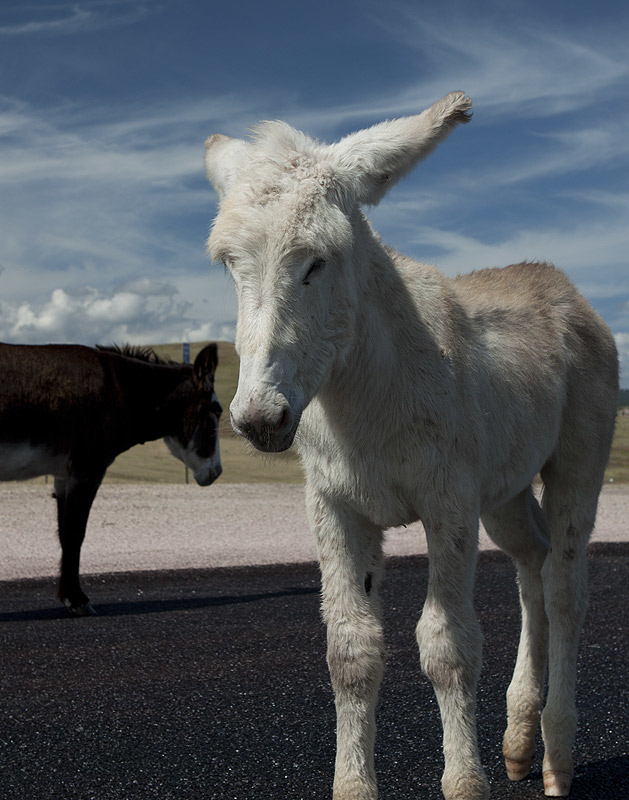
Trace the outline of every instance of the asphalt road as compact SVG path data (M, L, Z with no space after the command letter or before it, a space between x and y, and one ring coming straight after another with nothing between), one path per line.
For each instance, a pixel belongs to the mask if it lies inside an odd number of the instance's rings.
M0 582L0 797L15 800L257 800L330 798L334 758L334 707L325 661L325 632L319 616L319 574L315 563L101 574L84 579L100 616L72 620L54 602L54 578L22 579ZM572 800L629 799L629 672L627 651L629 610L629 543L591 544L590 608L581 648L578 691L581 720L576 746L577 767ZM387 624L388 664L378 713L377 764L381 800L440 799L441 748L439 715L430 685L420 672L413 632L426 589L427 558L415 555L389 558L384 591ZM486 551L479 556L477 607L485 635L484 662L478 697L481 757L492 783L492 798L542 798L540 746L530 779L513 785L504 776L500 753L505 714L504 695L515 656L519 612L512 565L501 553Z

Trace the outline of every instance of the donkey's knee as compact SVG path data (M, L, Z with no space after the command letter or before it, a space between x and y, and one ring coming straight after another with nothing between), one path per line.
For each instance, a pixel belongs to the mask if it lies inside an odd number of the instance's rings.
M482 637L479 624L474 614L470 613L465 620L454 620L432 608L425 607L416 628L416 636L419 649L422 669L437 691L447 691L453 686L467 687L475 685L480 673L482 652Z
M382 679L385 655L384 640L381 627L374 622L360 625L355 622L345 621L337 623L328 622L328 642L327 661L333 686L336 693L375 691Z

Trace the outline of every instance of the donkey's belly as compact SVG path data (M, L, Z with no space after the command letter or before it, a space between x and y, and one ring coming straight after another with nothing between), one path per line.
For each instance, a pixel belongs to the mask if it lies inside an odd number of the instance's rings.
M25 480L47 474L55 475L64 474L67 470L67 459L64 455L53 454L44 447L23 443L1 443L0 448L0 481Z

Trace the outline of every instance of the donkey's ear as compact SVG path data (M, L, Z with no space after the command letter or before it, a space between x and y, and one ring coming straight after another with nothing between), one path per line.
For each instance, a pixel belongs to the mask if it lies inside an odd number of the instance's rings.
M212 391L214 384L214 376L216 368L218 364L218 353L216 343L211 343L201 350L195 359L193 366L193 373L198 384L208 391Z
M375 205L395 183L424 158L459 124L468 122L471 117L471 99L462 92L452 92L418 115L387 121L351 135L330 146L329 150L338 178L346 191L360 204Z
M241 168L251 146L248 142L219 134L214 134L205 141L205 164L207 177L217 192L220 199L224 196L232 184L236 175Z

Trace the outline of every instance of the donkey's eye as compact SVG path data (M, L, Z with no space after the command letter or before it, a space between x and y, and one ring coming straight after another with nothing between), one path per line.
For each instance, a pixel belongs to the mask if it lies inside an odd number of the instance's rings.
M217 259L223 266L226 271L232 271L234 265L234 261L229 252L223 252Z
M303 280L303 285L309 285L311 276L325 265L325 260L321 258L318 258L313 260Z

